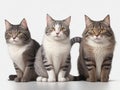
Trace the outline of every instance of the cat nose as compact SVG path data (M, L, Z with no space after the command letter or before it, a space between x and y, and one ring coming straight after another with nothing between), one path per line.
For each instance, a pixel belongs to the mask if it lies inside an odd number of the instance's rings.
M60 32L56 33L58 36L59 33Z
M94 35L97 37L100 35L98 34Z
M16 36L14 36L13 39L16 39Z
M95 35L95 38L100 38L102 36L98 35Z

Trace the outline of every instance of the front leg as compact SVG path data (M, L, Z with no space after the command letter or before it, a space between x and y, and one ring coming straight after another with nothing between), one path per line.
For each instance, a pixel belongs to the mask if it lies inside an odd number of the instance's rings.
M42 55L42 58L44 66L47 71L48 75L48 79L47 80L43 77L44 78L40 81L45 81L45 80L49 82L55 82L56 81L56 77L53 65L51 61L50 62L50 58L48 62L48 59L44 56L46 55Z
M88 76L87 81L94 82L98 81L97 80L96 73L96 65L94 60L93 59L84 57L84 60L88 71L89 77Z
M70 62L71 58L69 54L67 58L63 58L66 60L62 63L62 67L61 65L60 70L58 74L58 81L62 82L69 81L69 74L71 66L71 60Z
M101 69L101 77L100 81L103 82L108 82L109 78L109 76L111 68L112 61L112 57L109 57L105 58L105 60L103 62Z
M26 65L23 76L21 80L21 82L25 82L32 81L36 80L37 76L36 72L35 74L34 66L34 62L33 64L32 60L29 60Z
M46 81L51 82L55 82L56 81L56 77L54 69L52 64L50 64L47 62L45 63L44 64L44 65L47 71L48 75L48 80Z
M23 74L23 73L15 63L14 62L15 71L16 69L17 77L13 80L17 82L21 82L21 81Z

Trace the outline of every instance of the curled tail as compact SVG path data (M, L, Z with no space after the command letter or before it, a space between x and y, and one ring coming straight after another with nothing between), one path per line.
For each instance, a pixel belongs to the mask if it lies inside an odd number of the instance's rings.
M87 78L82 75L77 76L69 75L69 77L71 81L75 81L86 80L86 79ZM71 46L72 46L76 43L81 43L82 39L81 37L75 37L71 39Z
M75 37L71 39L70 42L71 42L71 46L72 46L76 43L81 43L82 38L80 37Z
M85 81L86 79L87 78L81 75L77 76L69 75L70 81L81 81L81 80Z
M13 80L12 81L18 76L16 75L9 75L9 80Z

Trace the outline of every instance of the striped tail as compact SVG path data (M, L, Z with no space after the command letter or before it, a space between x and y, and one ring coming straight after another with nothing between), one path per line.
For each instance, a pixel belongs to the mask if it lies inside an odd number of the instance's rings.
M9 75L9 80L13 80L12 81L18 76L16 75Z
M69 75L70 82L71 81L85 81L87 79L85 77L81 75L77 76Z
M83 76L82 75L78 76L69 75L69 77L71 81L76 81L85 80L87 79ZM71 39L71 45L72 47L75 43L79 43L80 45L82 38L80 37L75 37Z
M79 76L73 76L73 81L82 81L80 80L84 81L87 79L83 76L81 75Z
M71 46L72 46L76 43L81 43L82 38L80 37L75 37L71 39L70 42L71 42Z

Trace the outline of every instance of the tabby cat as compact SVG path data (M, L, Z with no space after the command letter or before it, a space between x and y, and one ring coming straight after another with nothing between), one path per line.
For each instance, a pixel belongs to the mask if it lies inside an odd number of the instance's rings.
M71 65L70 64L70 53L71 45L69 36L70 36L69 24L70 24L71 17L69 17L63 20L55 20L50 16L47 13L47 26L45 31L45 35L44 36L42 45L38 51L36 58L35 66L36 68L36 72L38 73L39 77L38 76L37 81L46 81L50 82L61 81L65 81L69 80L68 76L69 74ZM42 56L42 60L41 58ZM40 65L40 69L39 67ZM44 63L41 63L42 62ZM43 68L45 69L42 69Z
M78 60L78 69L81 76L85 77L86 80L92 82L99 81L103 82L107 82L109 80L109 76L111 68L113 55L115 44L115 39L114 34L111 28L110 23L110 17L108 14L103 20L99 21L95 21L91 20L88 16L85 15L86 28L85 29L82 35L83 35L83 37L81 43L80 50L80 54Z
M8 77L12 80L13 79L17 82L26 82L34 80L36 80L37 74L35 73L34 66L35 56L37 52L37 51L40 46L36 41L32 39L28 28L27 23L25 19L23 19L19 25L14 25L10 23L6 20L5 21L6 30L5 35L6 43L7 43L10 56L14 64L17 75L11 75Z

